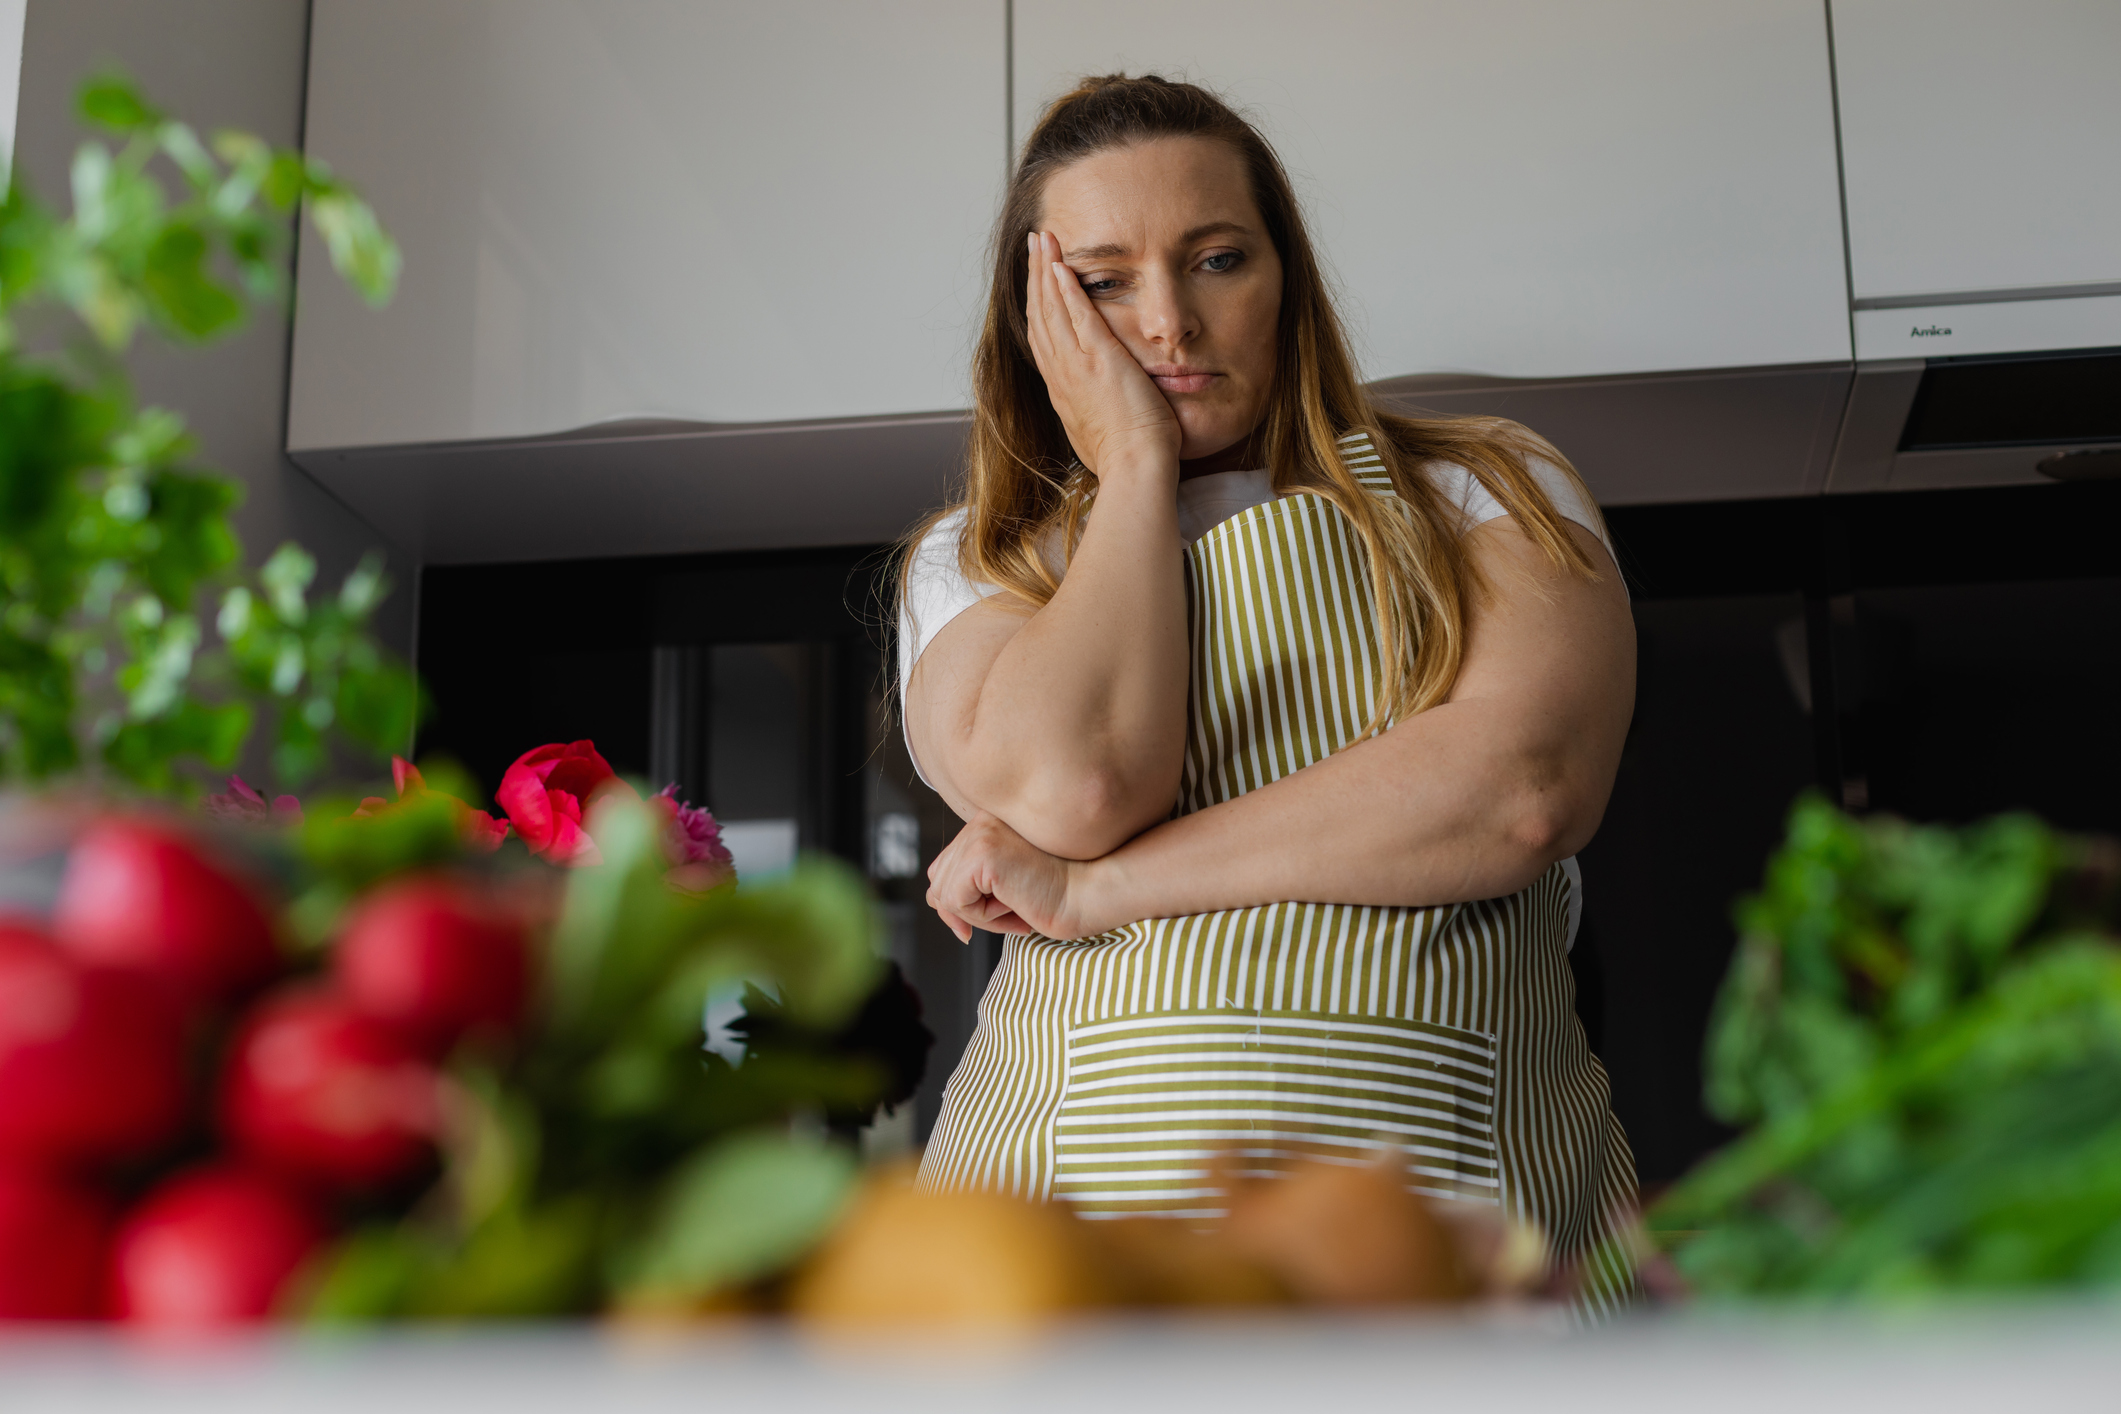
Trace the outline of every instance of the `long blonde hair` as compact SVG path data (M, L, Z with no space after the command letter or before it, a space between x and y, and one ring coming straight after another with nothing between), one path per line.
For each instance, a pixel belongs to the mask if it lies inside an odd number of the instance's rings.
M1257 208L1284 269L1276 368L1259 442L1277 494L1310 490L1330 499L1354 524L1372 583L1385 676L1371 732L1442 702L1455 684L1463 657L1468 603L1483 588L1462 546L1460 515L1419 471L1427 462L1456 463L1476 478L1556 567L1593 580L1599 576L1527 464L1535 456L1577 475L1554 447L1515 423L1489 417L1405 417L1381 410L1362 387L1286 171L1259 131L1215 95L1193 84L1119 74L1086 78L1048 107L1026 141L994 231L990 294L973 370L975 405L962 499L927 518L901 545L900 604L916 549L941 520L963 510L958 566L969 579L999 586L1036 607L1049 602L1061 579L1046 551L1058 531L1064 561L1073 555L1097 480L1076 458L1031 354L1027 338L1025 245L1040 219L1044 188L1054 172L1093 153L1163 137L1190 136L1227 143L1243 158ZM1399 493L1400 503L1366 493L1339 453L1341 437L1367 432Z

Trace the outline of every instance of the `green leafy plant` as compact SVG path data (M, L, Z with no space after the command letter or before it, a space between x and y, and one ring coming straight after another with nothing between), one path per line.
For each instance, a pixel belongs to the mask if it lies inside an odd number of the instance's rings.
M1738 907L1742 940L1718 999L1707 1049L1706 1097L1713 1112L1749 1132L1691 1172L1652 1209L1648 1220L1693 1288L1716 1295L1898 1296L1949 1291L2121 1285L2121 947L2115 935L2120 857L2110 844L2064 837L2029 816L2003 816L1963 830L1915 827L1887 817L1858 822L1812 797L1795 806L1785 846L1770 862L1763 889Z
M400 257L369 209L322 163L235 131L206 140L154 108L122 77L104 76L80 90L81 117L112 140L84 142L71 166L72 215L48 212L17 181L0 210L0 731L0 780L37 780L95 765L150 791L184 789L183 761L224 769L236 762L262 706L276 718L275 771L292 783L322 769L333 733L378 752L406 743L419 705L411 672L373 644L365 628L388 589L377 561L362 563L332 596L310 600L315 560L289 543L251 575L229 519L241 486L202 468L180 415L135 405L119 360L143 325L178 343L204 343L238 328L251 304L284 296L287 213L305 206L338 271L372 303L390 298Z

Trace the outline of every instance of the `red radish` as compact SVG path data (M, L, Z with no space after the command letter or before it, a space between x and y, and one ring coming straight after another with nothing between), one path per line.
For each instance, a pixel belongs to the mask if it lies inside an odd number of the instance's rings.
M107 1209L99 1197L35 1168L17 1164L0 1164L0 1320L88 1320L103 1315L103 1270L109 1222Z
M190 999L223 1000L273 975L281 961L268 918L247 886L204 857L192 843L168 828L135 818L108 817L91 826L73 846L54 912L53 929L60 942L84 960L141 971L168 980Z
M358 1012L343 999L328 992L301 990L280 993L258 1005L232 1045L221 1092L222 1125L237 1148L265 1165L346 1188L380 1187L411 1173L428 1157L439 1120L440 1079L411 1037L398 1028Z
M177 1175L154 1190L125 1218L112 1245L109 1273L110 1308L119 1319L150 1325L197 1327L257 1321L269 1316L290 1277L327 1238L327 1229L309 1204L280 1181L257 1171L224 1163Z
M468 883L432 875L386 885L362 900L348 923L336 953L336 972L343 995L364 1013L399 1024L435 1050L444 1049L469 1030L511 1030L522 1016L527 990L527 952L522 924L498 911Z
M0 924L0 1153L61 1164L147 1153L172 1135L182 1120L185 1101L180 1021L159 987L130 974L86 966L35 931L18 924Z

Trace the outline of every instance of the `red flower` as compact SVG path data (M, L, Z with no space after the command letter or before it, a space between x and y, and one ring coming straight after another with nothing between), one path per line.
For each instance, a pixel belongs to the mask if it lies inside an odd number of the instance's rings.
M475 809L453 797L445 797L453 803L460 834L468 847L487 854L496 851L508 836L510 827L494 820L487 812ZM392 760L394 781L400 801L430 793L418 769L404 758L394 755ZM371 818L391 807L392 803L377 797L365 797L353 814L353 818Z
M558 864L600 864L601 856L582 824L591 799L611 790L630 791L587 739L567 744L553 743L528 751L508 768L495 798L531 852Z

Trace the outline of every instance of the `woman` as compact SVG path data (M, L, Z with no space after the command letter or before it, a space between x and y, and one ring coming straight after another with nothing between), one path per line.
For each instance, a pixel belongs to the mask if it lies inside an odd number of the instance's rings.
M908 740L920 770L968 824L932 867L929 900L962 939L976 926L1010 934L924 1161L923 1182L1067 1198L1088 1214L1214 1215L1216 1156L1401 1155L1417 1192L1492 1205L1543 1230L1560 1264L1586 1262L1591 1304L1615 1300L1627 1277L1595 1252L1634 1197L1633 1164L1573 1010L1566 953L1581 904L1572 855L1592 836L1606 803L1633 704L1630 611L1593 501L1556 450L1514 423L1391 416L1361 390L1285 172L1258 132L1205 90L1152 77L1092 78L1054 103L1027 141L1000 219L996 269L975 371L977 410L964 500L914 536L902 587L901 681Z

